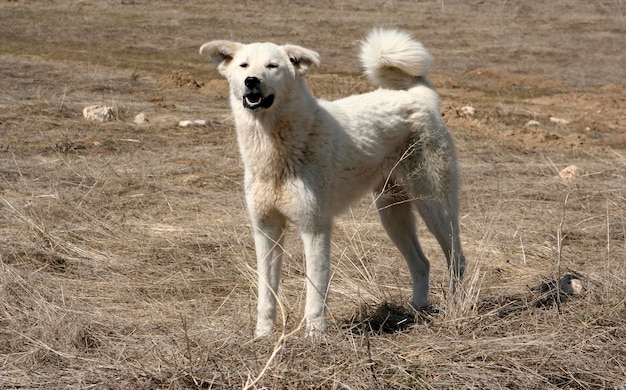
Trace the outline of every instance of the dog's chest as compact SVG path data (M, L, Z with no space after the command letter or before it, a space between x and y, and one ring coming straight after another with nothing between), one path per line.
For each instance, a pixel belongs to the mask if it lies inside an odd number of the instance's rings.
M274 150L252 160L246 159L245 163L246 169L246 189L248 201L259 214L270 214L277 211L293 221L302 220L305 210L311 210L312 206L320 202L316 195L319 191L314 190L319 186L318 178L312 165L307 164L303 156L298 154L281 154ZM300 149L295 150L300 153Z
M330 162L319 158L320 151L310 134L300 132L304 127L293 128L289 123L275 123L271 130L257 127L250 127L238 132L238 137L246 171L246 190L248 205L256 212L263 214L269 214L277 211L294 221L300 220L313 209L317 209L316 205L323 203L324 199L320 199L320 191L316 190L328 179L327 175L321 175L319 171L321 166L327 166ZM331 155L326 153L328 161Z
M259 215L270 215L277 211L291 220L296 221L302 218L303 210L309 210L311 204L315 204L315 198L309 192L301 178L293 175L268 177L258 176L249 172L247 173L246 194L248 203L255 213Z

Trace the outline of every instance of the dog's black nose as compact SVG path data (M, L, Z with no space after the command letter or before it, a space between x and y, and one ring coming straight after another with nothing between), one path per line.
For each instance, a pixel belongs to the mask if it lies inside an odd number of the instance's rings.
M244 82L245 86L250 89L253 89L259 86L260 82L260 80L256 77L247 77Z

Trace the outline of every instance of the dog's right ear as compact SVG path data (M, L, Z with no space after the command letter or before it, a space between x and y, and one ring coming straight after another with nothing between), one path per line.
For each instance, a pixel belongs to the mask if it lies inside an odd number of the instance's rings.
M204 44L200 47L199 52L202 55L207 55L211 58L217 69L222 75L226 76L226 68L236 53L243 45L241 43L223 40L218 40L214 41L211 41Z

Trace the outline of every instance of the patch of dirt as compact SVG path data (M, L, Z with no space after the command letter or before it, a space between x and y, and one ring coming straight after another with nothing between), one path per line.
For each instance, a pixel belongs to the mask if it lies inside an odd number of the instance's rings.
M471 89L496 93L503 90L507 94L514 94L519 97L530 96L544 95L560 91L566 85L563 81L546 78L538 75L524 74L501 73L487 68L478 68L466 73L463 77L464 83Z
M161 88L169 89L176 88L188 87L193 88L201 88L202 86L189 72L180 70L174 70L158 78L158 83Z
M226 80L222 79L212 79L203 84L200 90L202 93L206 94L219 96L224 98L228 98L229 90L228 84Z

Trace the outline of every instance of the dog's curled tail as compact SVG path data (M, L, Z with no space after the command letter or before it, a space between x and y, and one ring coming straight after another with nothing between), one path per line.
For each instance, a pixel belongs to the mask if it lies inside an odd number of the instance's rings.
M375 84L384 88L406 90L414 86L429 73L434 61L432 57L420 42L415 41L411 35L405 32L393 29L374 29L362 43L360 57L366 74Z

